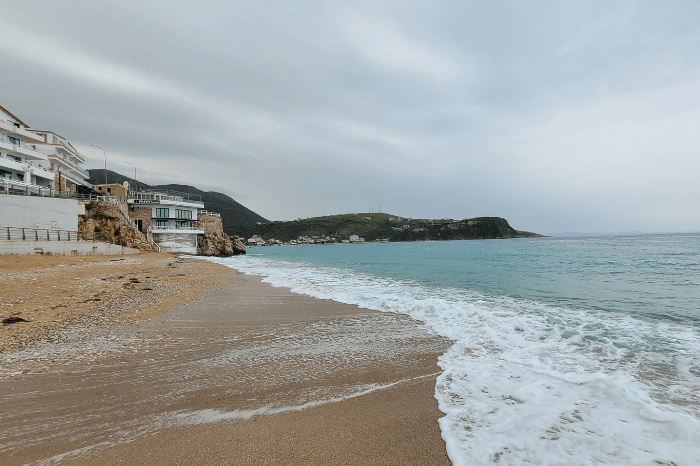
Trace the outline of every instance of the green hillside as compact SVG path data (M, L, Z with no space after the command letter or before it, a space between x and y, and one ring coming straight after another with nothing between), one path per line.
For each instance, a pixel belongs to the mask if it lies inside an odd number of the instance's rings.
M416 219L409 219L384 213L359 213L319 217L287 222L275 221L260 225L254 224L227 226L225 230L227 234L247 238L257 235L266 240L275 239L288 242L301 236L327 236L340 241L349 239L350 235L357 235L368 241L386 239L392 241L482 239L532 237L541 236L534 233L519 231L512 228L505 219L497 217L481 217L456 221L449 219L436 220Z

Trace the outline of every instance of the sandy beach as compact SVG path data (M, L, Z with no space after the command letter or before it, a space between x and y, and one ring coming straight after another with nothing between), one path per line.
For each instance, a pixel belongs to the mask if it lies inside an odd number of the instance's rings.
M294 294L208 261L150 254L123 258L36 257L4 256L0 263L0 278L8 304L1 313L25 317L27 321L3 325L0 355L0 464L33 464L450 464L437 422L441 416L434 398L437 359L451 344L408 317L374 311Z

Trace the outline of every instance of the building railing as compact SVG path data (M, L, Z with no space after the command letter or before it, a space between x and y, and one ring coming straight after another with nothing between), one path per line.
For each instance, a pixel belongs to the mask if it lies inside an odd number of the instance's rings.
M4 178L0 178L0 195L13 195L36 196L83 200L87 201L96 200L101 200L105 196L93 193L85 194L62 190L61 192L51 188L37 185L33 185L15 180Z
M42 229L15 227L0 227L0 241L52 241L75 242L82 241L93 242L98 241L115 243L114 236L98 232L92 232L52 229Z
M149 226L148 230L149 232L161 230L174 231L191 231L202 230L202 228L195 226L173 226L169 225L167 226Z
M37 152L36 144L29 144L22 142L17 143L10 141L8 137L4 137L0 136L0 141L10 144L19 148L20 148L32 151Z
M196 202L201 203L201 195L170 190L159 190L156 189L152 190L141 190L132 192L133 203L157 203L161 200L166 200L178 202Z
M197 213L198 217L200 215L208 215L216 217L220 217L221 216L220 213L217 213L204 210L198 210Z
M8 179L10 178L0 178L0 193L9 194L44 196L51 196L52 189L48 187L34 184L23 181Z

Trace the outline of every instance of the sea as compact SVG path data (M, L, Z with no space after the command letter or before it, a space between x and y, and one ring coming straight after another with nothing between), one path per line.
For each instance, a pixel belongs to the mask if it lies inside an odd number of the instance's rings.
M321 245L251 248L247 255L217 260L246 273L264 276L264 281L299 293L379 311L409 315L437 334L450 338L455 343L437 361L441 370L434 393L444 417L438 421L453 465L493 464L586 465L613 464L636 465L700 465L700 234L647 235Z

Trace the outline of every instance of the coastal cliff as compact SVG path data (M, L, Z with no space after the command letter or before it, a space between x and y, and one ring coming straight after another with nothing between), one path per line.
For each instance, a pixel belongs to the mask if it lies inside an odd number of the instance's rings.
M156 249L143 233L134 228L124 212L127 208L125 203L114 204L101 201L91 201L83 204L85 211L84 215L79 215L79 230L84 238L91 238L115 244L119 244L144 250L151 251Z
M228 256L244 254L246 253L245 247L239 239L230 237L224 233L220 216L209 214L198 214L198 222L200 226L204 230L204 234L198 235L197 244L197 254L204 256Z

